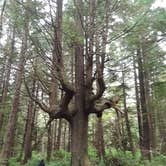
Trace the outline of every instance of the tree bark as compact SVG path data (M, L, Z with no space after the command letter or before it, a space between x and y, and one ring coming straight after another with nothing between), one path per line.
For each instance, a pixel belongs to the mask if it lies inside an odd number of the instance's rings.
M26 131L25 135L24 146L24 155L23 164L27 163L28 160L31 159L32 155L32 133L34 121L34 110L35 112L34 108L34 104L33 100L30 99L28 106L27 118L26 123L26 127L25 131ZM33 80L32 90L31 94L32 93L33 96L35 93L35 88L36 80Z
M62 119L59 119L58 128L57 138L56 145L56 150L60 150L61 144L61 138L62 124Z
M88 116L83 113L84 112L79 112L74 118L71 125L71 150L72 156L71 165L74 166L89 166L88 154L87 153L88 139L87 141L88 135L87 137L88 129Z
M130 149L134 155L134 147L132 137L131 129L128 115L128 111L127 106L126 97L125 82L125 77L124 73L125 75L124 71L122 71L122 75L123 89L123 96L124 102L123 100L124 107L124 111L126 126L127 131L129 146L130 144ZM124 70L124 66L123 69L121 70Z
M143 133L141 132L143 131L142 128L142 115L140 107L140 98L138 86L138 78L137 74L136 65L135 59L133 56L133 61L134 75L135 89L136 102L137 114L138 122L139 136L139 140L140 150L142 146Z
M2 37L3 23L3 18L6 5L7 0L4 0L3 5L1 10L0 19L0 39Z
M143 50L143 54L144 70L144 76L145 90L146 106L146 107L148 114L149 125L150 139L150 145L152 152L154 152L155 154L156 148L156 134L154 126L155 128L155 122L153 118L152 120L152 113L153 111L151 105L151 98L150 93L151 89L150 84L151 74L149 68L149 61L148 56L144 50L146 50L146 48L144 45Z
M48 136L47 139L48 137L47 144L47 161L49 162L51 158L52 148L52 124L50 123L48 127L48 133L47 131Z
M95 143L99 158L101 159L99 160L104 159L105 154L104 139L103 128L102 117L98 117L100 118L97 118L97 124L96 128L97 126L96 133L96 141L95 142L97 143Z
M65 120L64 122L63 125L64 123L63 128L64 128L63 133L63 149L66 150L66 138L67 128L67 124Z
M56 147L57 135L57 126L58 122L57 124L58 120L56 119L54 123L54 143L53 141L54 149L53 147L54 151L56 151Z
M165 128L166 124L164 117L165 113L164 110L165 112L164 108L163 110L159 109L161 110L158 110L158 118L157 116L158 120L158 123L159 133L161 145L160 144L161 149L160 147L160 153L164 154L165 156L166 154L166 126Z
M142 130L143 135L142 142L141 153L142 151L142 157L146 159L150 159L150 128L149 123L148 112L146 104L145 83L144 76L143 57L142 53L140 49L137 50L138 62L139 77L140 91L140 99L142 115L142 126L143 126L142 128L143 132Z
M122 138L121 125L121 116L119 112L116 112L117 117L115 123L115 128L117 136L117 145L116 146L121 149L123 144L122 143Z
M71 152L71 127L69 123L68 128L68 142L67 151L70 152Z
M75 116L73 118L71 124L71 151L72 155L71 164L73 166L88 166L89 164L88 156L87 152L88 142L87 138L88 136L88 115L85 109L85 90L84 69L84 56L83 35L83 27L82 23L83 19L83 4L82 0L76 0L75 3L77 9L76 22L77 23L76 30L78 34L80 39L76 42L74 46L75 50L75 93L76 91L75 98L75 106L77 111Z

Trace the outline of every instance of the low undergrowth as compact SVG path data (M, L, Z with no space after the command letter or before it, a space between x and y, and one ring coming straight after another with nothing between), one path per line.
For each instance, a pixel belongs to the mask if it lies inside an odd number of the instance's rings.
M106 150L106 153L104 158L100 159L98 158L97 153L95 149L91 147L92 148L89 148L88 152L90 160L93 166L165 166L166 164L166 156L162 155L159 155L155 157L153 157L151 161L142 160L140 152L138 150L134 155L129 151L124 152L116 149ZM46 161L45 162L46 166L70 166L70 161L71 157L70 153L67 152L63 150L60 150L52 155L51 160L50 162L47 162L45 158L46 158L46 155L35 152L33 152L33 155L31 160L29 160L27 164L24 165L26 166L38 166L39 161L43 159ZM19 163L21 162L17 162L17 158L16 157L10 159L10 166L21 166L23 165Z

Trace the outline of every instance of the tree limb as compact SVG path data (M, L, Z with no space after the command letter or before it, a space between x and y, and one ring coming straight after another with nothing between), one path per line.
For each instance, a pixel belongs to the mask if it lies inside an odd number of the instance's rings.
M28 86L25 80L25 77L24 79L24 83L29 96L31 99L32 100L37 104L38 104L41 109L45 112L49 114L50 113L49 109L44 103L40 101L32 95Z

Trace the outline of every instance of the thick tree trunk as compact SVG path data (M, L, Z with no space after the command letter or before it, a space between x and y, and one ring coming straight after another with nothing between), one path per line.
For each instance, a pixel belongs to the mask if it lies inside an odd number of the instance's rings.
M79 112L74 118L71 125L71 150L72 156L71 165L74 166L89 166L90 164L88 158L87 150L88 144L88 116L83 113Z
M75 92L76 90L75 99L75 107L77 111L71 122L71 151L72 155L71 164L73 166L86 166L90 165L89 163L87 151L88 145L88 115L85 109L85 89L84 70L84 52L83 39L82 41L78 40L75 44ZM75 4L77 8L81 12L78 14L77 12L77 19L76 21L77 25L76 30L79 35L80 38L82 39L83 35L81 20L83 20L83 12L82 10L83 4L82 0L76 0Z

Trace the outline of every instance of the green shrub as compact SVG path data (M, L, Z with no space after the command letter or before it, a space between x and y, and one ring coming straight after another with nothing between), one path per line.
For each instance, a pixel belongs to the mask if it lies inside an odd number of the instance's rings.
M59 150L61 151L57 151L51 158L51 161L49 162L46 161L45 156L47 155L35 152L32 153L32 159L27 162L28 163L24 165L27 166L37 166L41 159L44 159L46 164L46 166L69 166L70 164L70 160L71 156L70 153L67 152L63 150ZM21 166L23 165L18 162L17 161L17 157L13 157L12 159L11 157L9 164L10 162L10 166Z
M104 159L102 158L100 161L98 166L106 166L105 163Z
M72 155L68 152L63 150L58 150L60 151L56 151L52 157L53 157L54 160L56 158L57 160L61 159L59 160L63 159L70 160L71 156Z
M157 155L159 156L154 157L151 162L148 162L147 166L165 166L166 164L166 156L162 155Z
M88 155L90 160L92 164L96 164L99 163L99 160L96 149L94 147L90 146L88 149Z
M71 154L69 152L62 150L60 150L56 152L52 155L51 160L52 161L47 164L49 166L69 166L70 164L71 158Z
M12 166L21 166L21 164L17 162L17 158L15 157L14 159L14 157L9 160L9 165Z
M134 156L130 151L123 152L125 151L123 151L114 149L108 150L107 148L106 153L106 154L104 159L99 160L99 158L97 155L96 149L92 147L89 147L88 152L90 160L93 165L102 166L165 166L166 164L166 156L162 155L159 155L155 157L153 157L151 161L143 160L141 159L141 155L140 151L137 151ZM46 164L46 166L70 166L71 154L63 150L60 150L53 154L50 162L47 162L45 159L45 156L46 155L35 152L33 152L32 157L32 159L28 161L28 163L24 166L37 166L40 160L43 159L44 159ZM10 159L10 166L21 166L23 165L18 162L17 161L17 157L14 157Z
M33 151L32 155L32 159L28 161L26 165L24 166L37 166L40 161L40 160L45 158L45 155L40 153L38 153L34 151Z
M112 149L112 150L106 153L106 158L105 163L106 161L106 166L131 166L132 163L132 166L165 166L166 164L166 156L161 155L154 157L153 157L151 161L146 160L142 160L140 151L137 151L133 156L132 153L129 151L125 151L125 152L120 150Z

